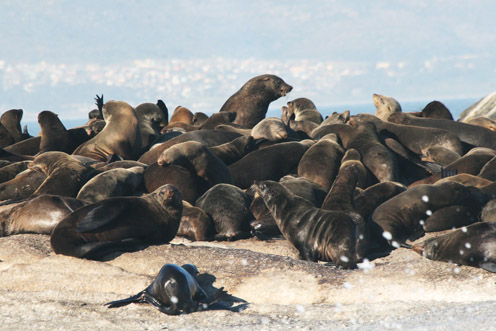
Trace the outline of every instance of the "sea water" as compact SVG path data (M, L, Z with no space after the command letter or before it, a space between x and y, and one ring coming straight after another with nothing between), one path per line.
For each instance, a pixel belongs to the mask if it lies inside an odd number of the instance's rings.
M350 110L351 115L362 113L367 113L374 114L376 110L375 105L371 102L369 103L347 104L341 104L325 106L321 106L317 105L319 112L325 117L335 112L341 113L347 110ZM454 119L458 119L459 115L466 109L479 100L475 98L467 98L465 99L456 99L438 100L441 102L451 111ZM402 112L408 112L421 111L431 100L421 100L419 101L413 101L401 102ZM62 119L64 126L68 129L83 125L89 120L87 118L67 120ZM23 122L22 125L27 125L29 133L33 136L38 135L40 130L39 124L36 122ZM266 116L281 117L281 109L269 108Z

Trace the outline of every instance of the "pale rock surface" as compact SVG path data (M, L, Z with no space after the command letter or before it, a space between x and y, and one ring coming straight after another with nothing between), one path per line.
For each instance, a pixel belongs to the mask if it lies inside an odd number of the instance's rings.
M253 239L230 242L192 242L177 238L169 245L151 246L139 252L116 254L104 262L90 261L54 254L50 247L48 236L24 234L0 238L0 329L5 330L28 330L39 329L62 330L233 330L277 330L298 329L327 330L332 329L369 330L393 330L397 329L420 330L474 330L493 329L496 321L496 275L480 269L427 260L406 249L397 249L388 256L361 265L359 270L340 270L324 264L296 260L297 252L284 240L260 241ZM147 286L165 263L194 263L200 271L199 281L210 294L222 285L232 297L245 300L248 304L239 312L220 309L175 316L164 315L148 304L132 304L120 308L108 309L104 303L136 294ZM222 304L239 307L244 303L231 301Z

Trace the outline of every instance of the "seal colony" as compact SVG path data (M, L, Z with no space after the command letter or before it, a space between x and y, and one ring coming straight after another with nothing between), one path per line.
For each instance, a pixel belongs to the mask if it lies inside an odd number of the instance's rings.
M437 100L418 112L404 113L396 99L374 93L373 100L377 108L376 116L369 114L350 115L347 110L324 117L310 99L302 97L290 101L282 108L281 119L265 118L269 103L292 91L292 87L276 75L261 75L251 79L236 92L210 117L178 105L170 120L163 100L134 107L123 101L104 101L97 96L98 116L90 112L86 126L67 130L54 112L40 112L41 138L19 134L22 110L5 111L0 170L0 198L3 204L0 219L0 236L24 233L51 235L51 247L56 254L99 260L111 259L122 252L139 250L149 245L166 245L176 236L185 236L191 240L236 240L249 237L266 238L281 236L293 245L301 259L326 262L339 268L354 269L359 263L389 254L393 249L412 249L424 258L461 264L496 272L496 226L479 216L486 205L496 198L496 185L491 170L496 154L496 136L486 127L454 121L449 110ZM147 302L166 314L195 312L225 298L223 290L208 297L195 280L196 269L183 260L183 267L167 263L149 288L129 298L109 303L109 307L118 307L133 302ZM448 231L440 237L411 245L427 232Z

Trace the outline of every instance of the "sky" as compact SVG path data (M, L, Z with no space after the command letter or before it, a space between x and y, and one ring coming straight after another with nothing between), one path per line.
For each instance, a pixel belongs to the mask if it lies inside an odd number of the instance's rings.
M62 119L86 118L93 105L94 95L103 93L106 99L122 100L134 105L163 99L171 110L180 104L194 111L217 112L227 98L234 93L249 79L260 74L270 73L278 75L294 88L287 96L272 103L271 108L278 109L287 102L298 97L309 97L319 107L365 103L372 105L372 93L390 95L401 102L416 100L445 100L457 98L480 98L496 90L496 20L492 17L496 10L496 2L480 0L469 1L384 1L233 1L225 0L203 1L117 1L4 1L0 2L0 110L23 108L27 119L36 119L37 113L47 109L59 114Z

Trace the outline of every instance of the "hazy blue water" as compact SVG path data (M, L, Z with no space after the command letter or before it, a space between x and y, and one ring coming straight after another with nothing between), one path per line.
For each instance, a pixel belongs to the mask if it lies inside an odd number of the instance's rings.
M324 117L336 112L343 112L349 109L352 115L360 113L369 113L374 114L376 109L373 103L369 103L355 104L349 104L326 106L319 107L319 110ZM474 98L469 98L467 99L456 99L440 100L451 112L454 118L457 119L462 112L478 100ZM402 109L404 112L419 111L423 109L431 100L419 101L401 102ZM71 128L85 124L88 119L63 120L63 123L66 128ZM22 122L22 125L27 125L29 133L34 136L39 134L40 129L37 122ZM267 117L271 116L280 117L281 115L281 109L268 109Z

